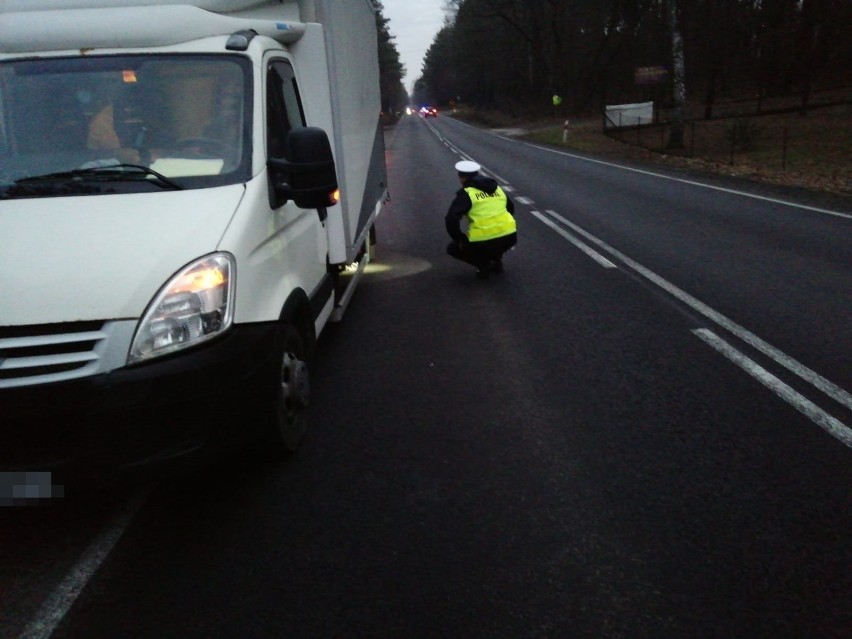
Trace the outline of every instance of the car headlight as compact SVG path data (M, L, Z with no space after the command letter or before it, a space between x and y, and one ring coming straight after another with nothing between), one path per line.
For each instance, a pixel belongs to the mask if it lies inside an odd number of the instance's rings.
M218 253L199 259L186 267L168 282L151 302L138 327L132 343L128 358L128 364L137 363L200 344L222 333L231 325L233 316L233 291L235 272L234 257L228 254Z

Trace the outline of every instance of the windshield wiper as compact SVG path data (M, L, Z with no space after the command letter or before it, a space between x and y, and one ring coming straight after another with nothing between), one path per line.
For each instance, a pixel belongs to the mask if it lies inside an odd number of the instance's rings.
M0 199L6 200L11 199L42 197L55 197L81 195L88 195L116 193L115 189L105 189L89 183L63 181L65 182L50 182L0 185Z
M163 188L169 188L175 190L183 190L183 186L151 168L141 165L121 163L102 166L75 169L68 171L58 172L18 179L14 184L21 186L49 182L108 181L120 181L141 177Z

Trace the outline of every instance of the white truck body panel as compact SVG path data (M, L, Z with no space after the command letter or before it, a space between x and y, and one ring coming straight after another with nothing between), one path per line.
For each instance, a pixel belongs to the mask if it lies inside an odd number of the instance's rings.
M241 29L253 29L284 42L296 41L304 30L304 24L281 21L255 20L218 15L195 7L176 5L172 6L64 10L62 21L58 21L53 11L31 11L0 16L0 30L4 35L1 47L4 52L17 53L32 53L47 50L58 50L149 47L173 45L213 35L226 35ZM85 25L84 29L72 31L67 28L66 20L73 24ZM36 21L40 28L35 31L29 28Z
M348 158L369 157L369 150L373 148L376 130L373 125L380 116L381 106L379 93L370 89L379 83L378 63L368 65L363 62L371 59L368 52L377 50L376 38L351 37L352 33L371 33L376 20L368 12L358 11L358 2L337 2L327 0L315 3L318 20L326 26L326 44L329 67L335 69L335 82L329 83L331 95L331 109L334 119L336 156L338 160L338 176L343 186L341 203L344 214L341 218L330 218L330 237L349 238L348 242L331 244L331 263L348 262L354 259L355 241L365 228L358 225L369 212L361 211L370 164L366 162L348 161Z

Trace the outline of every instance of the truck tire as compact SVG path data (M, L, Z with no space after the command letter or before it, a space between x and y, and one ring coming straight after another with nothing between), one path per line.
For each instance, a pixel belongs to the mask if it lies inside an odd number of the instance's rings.
M274 459L288 456L296 451L304 438L307 427L307 417L305 413L310 399L310 379L307 361L307 349L304 337L292 324L281 323L276 340L276 360L277 364L274 374L271 404L265 417L265 436L263 440L265 455Z
M377 241L377 237L375 223L370 229L369 236L367 241L368 249L368 254L371 261L376 259L377 255L376 247Z

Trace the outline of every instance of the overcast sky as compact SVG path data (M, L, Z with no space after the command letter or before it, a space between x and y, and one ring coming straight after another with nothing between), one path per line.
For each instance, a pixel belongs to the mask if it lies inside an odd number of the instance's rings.
M432 43L434 37L443 25L444 17L443 7L446 0L382 0L384 18L389 19L388 28L407 72L402 82L411 94L414 81L420 77L424 54Z

